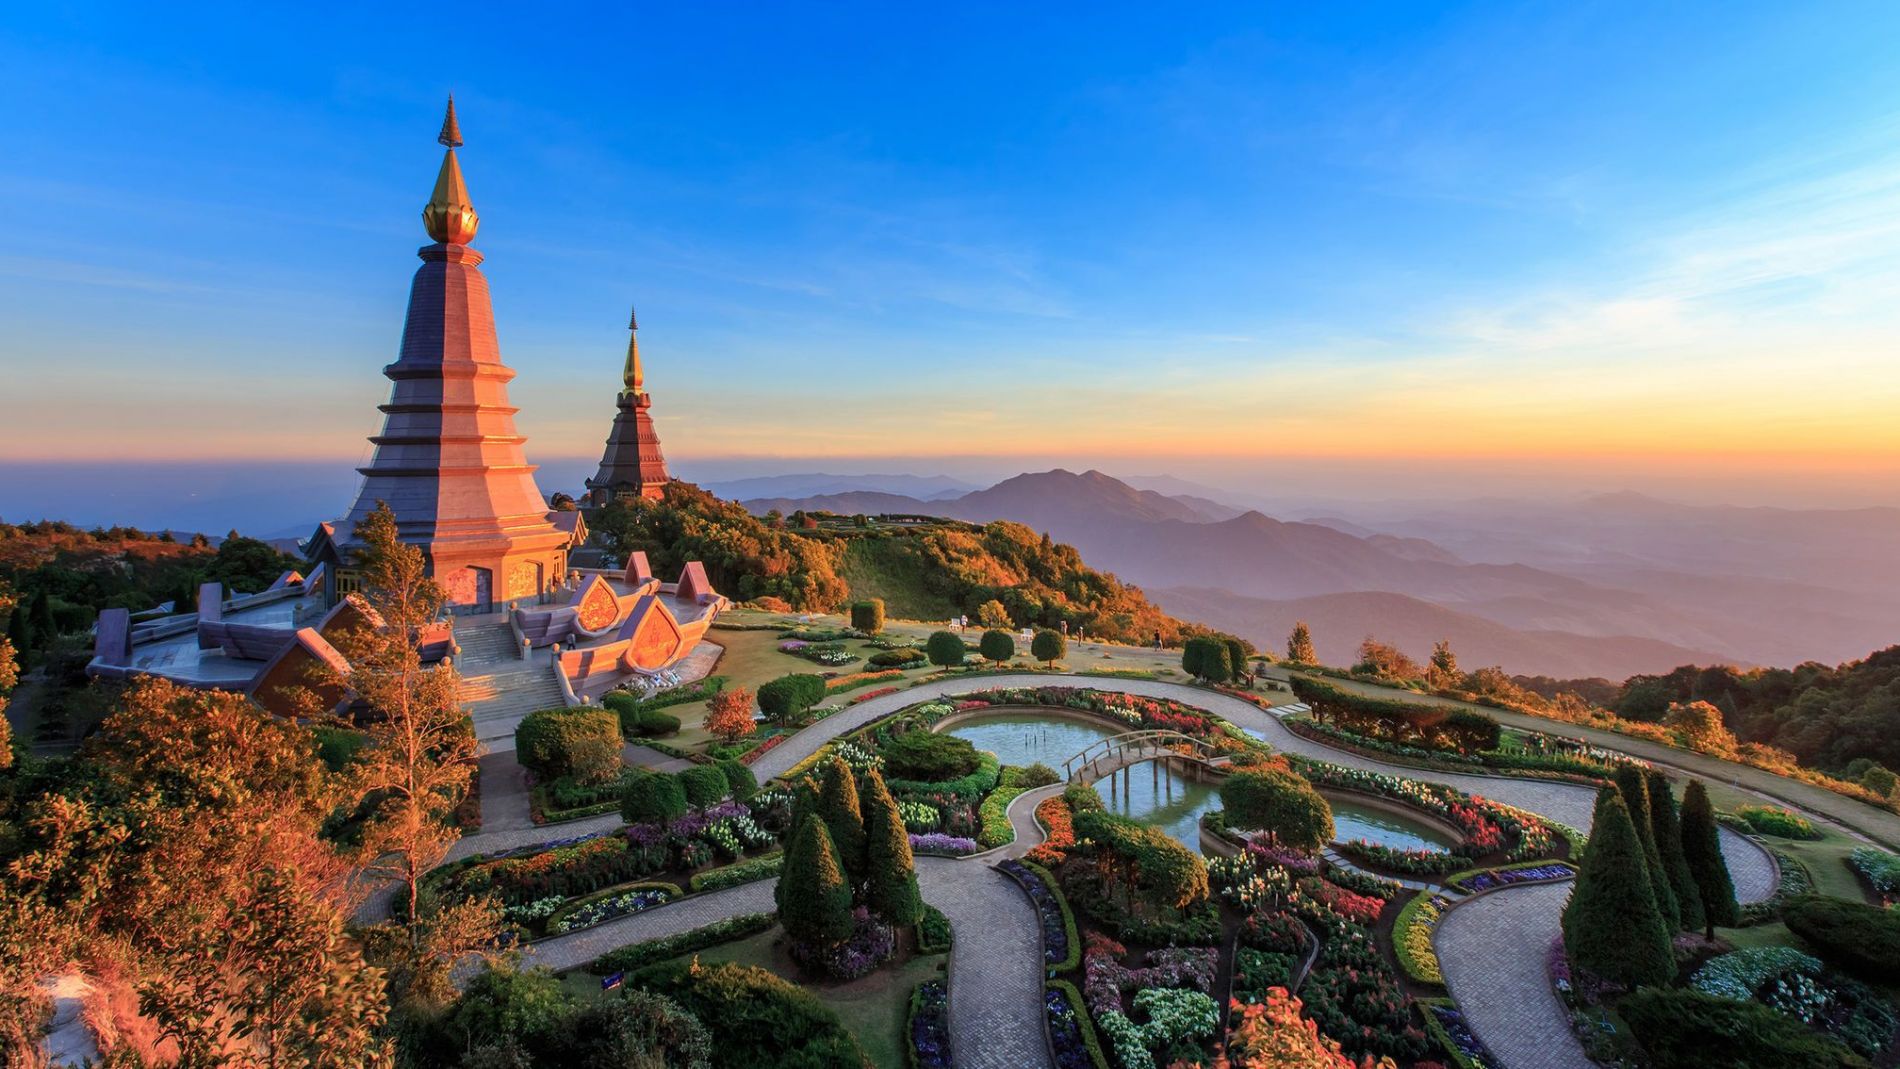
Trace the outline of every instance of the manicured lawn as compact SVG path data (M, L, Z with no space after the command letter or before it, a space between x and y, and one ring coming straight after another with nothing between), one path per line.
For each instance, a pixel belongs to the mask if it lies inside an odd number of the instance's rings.
M1854 848L1866 844L1843 833L1837 826L1818 822L1815 827L1823 833L1823 839L1811 841L1792 840L1769 836L1763 836L1765 842L1801 860L1812 874L1817 893L1865 902L1866 896L1858 877L1847 867L1846 858ZM1741 806L1763 804L1764 800L1759 795L1722 783L1704 781L1711 799L1720 809L1733 810Z
M879 1069L905 1069L907 1040L904 1031L911 991L924 980L942 977L948 958L943 954L918 956L896 967L887 967L852 983L832 985L812 985L800 976L782 950L775 946L783 932L776 928L688 955L708 964L728 962L764 968L810 989L835 1011ZM599 997L599 979L579 970L563 977L564 986L580 997ZM718 1021L706 1022L717 1040Z

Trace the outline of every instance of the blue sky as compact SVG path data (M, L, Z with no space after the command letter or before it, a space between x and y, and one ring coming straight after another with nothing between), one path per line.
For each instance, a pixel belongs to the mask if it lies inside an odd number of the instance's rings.
M637 300L660 430L679 465L716 470L928 466L967 471L1046 463L1246 478L1293 467L1390 493L1434 471L1470 485L1717 485L1735 493L1891 500L1900 489L1900 373L1891 355L1900 314L1900 65L1891 61L1900 7L1848 4L1413 5L877 6L579 9L462 5L322 11L93 5L9 11L0 29L0 276L0 458L359 458L376 426L431 181L443 95L455 91L505 358L521 372L513 393L537 460L588 456L606 433L628 302Z

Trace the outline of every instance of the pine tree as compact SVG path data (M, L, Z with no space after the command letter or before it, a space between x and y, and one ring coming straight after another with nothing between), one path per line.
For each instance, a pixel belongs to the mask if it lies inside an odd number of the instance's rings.
M1608 789L1598 796L1591 832L1574 889L1562 915L1563 942L1572 963L1603 978L1632 986L1664 983L1674 972L1670 937L1659 914L1645 870L1641 843L1621 795Z
M860 790L866 836L867 870L865 905L886 922L897 927L913 925L922 919L922 903L907 831L896 801L887 788L880 773L874 769L867 772Z
M1652 832L1664 870L1677 901L1682 929L1693 931L1704 927L1704 914L1699 893L1684 856L1680 826L1675 802L1666 777L1661 772L1651 769L1648 774L1648 783Z
M1618 767L1615 777L1617 788L1624 800L1643 849L1646 872L1659 913L1668 931L1672 933L1681 929L1680 908L1669 882L1654 836L1648 788L1644 770L1627 762Z
M817 803L816 813L824 822L851 887L861 886L865 873L865 828L856 779L850 767L840 758L833 757L826 768Z
M1715 926L1734 926L1740 918L1731 879L1720 847L1719 832L1712 807L1701 781L1692 779L1685 790L1680 815L1682 846L1686 863L1697 889L1704 914L1704 934L1712 939Z
M1304 620L1296 622L1287 643L1287 660L1300 664L1317 664L1318 660L1310 631Z
M823 819L807 818L797 831L774 893L780 922L794 942L810 947L823 947L850 937L854 927L851 892L837 851Z

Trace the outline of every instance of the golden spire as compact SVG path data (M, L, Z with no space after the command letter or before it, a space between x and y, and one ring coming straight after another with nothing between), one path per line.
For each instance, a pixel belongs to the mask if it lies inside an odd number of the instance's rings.
M473 238L479 225L479 216L471 204L455 151L462 141L452 96L449 100L444 121L437 140L447 148L431 198L422 212L426 230L435 241L466 246Z
M623 371L623 378L627 391L637 396L643 393L643 375L637 342L637 311L630 310L630 336L625 364Z

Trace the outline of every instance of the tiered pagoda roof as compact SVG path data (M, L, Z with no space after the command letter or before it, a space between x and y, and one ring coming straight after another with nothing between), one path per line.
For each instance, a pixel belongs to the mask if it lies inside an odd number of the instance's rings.
M617 499L659 499L669 479L657 434L650 413L651 399L644 389L642 368L637 339L637 313L630 316L630 336L623 371L623 389L617 397L617 410L598 471L585 484L593 505L602 505Z

